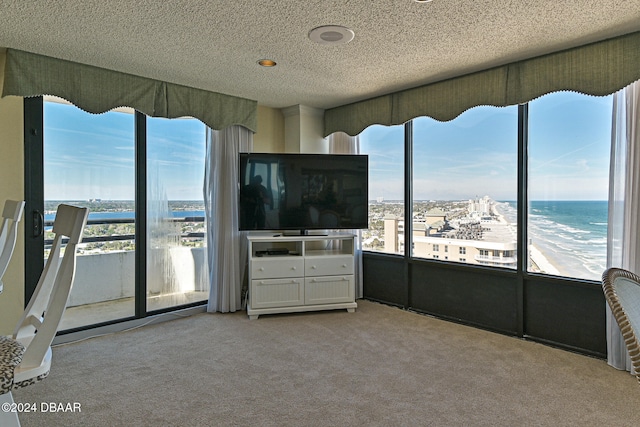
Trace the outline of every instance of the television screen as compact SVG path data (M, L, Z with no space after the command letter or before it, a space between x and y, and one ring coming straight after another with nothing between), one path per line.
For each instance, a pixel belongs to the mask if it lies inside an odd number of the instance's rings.
M239 166L239 230L294 230L333 229L359 229L368 228L368 157L364 155L243 153L241 152Z

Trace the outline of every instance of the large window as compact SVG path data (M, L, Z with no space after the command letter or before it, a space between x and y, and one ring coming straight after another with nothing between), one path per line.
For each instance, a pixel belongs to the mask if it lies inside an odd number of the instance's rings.
M480 106L467 111L451 121L441 122L425 117L412 120L413 137L405 142L401 127L372 126L361 134L363 152L371 155L370 227L363 249L403 254L405 238L404 207L411 207L411 256L417 258L515 269L520 255L528 272L598 281L606 265L607 215L612 106L612 96L596 97L567 92L547 94L523 106L499 107ZM409 165L413 199L410 204L399 199L390 209L389 193L395 199L402 194L401 182L404 178L402 142L410 145L413 158ZM518 197L525 193L528 215L526 224L518 224ZM525 228L527 254L519 254L518 227ZM523 183L518 183L519 143L523 160Z
M529 106L529 142L528 189L529 197L528 238L530 254L529 271L586 279L599 280L606 266L609 162L611 138L612 97L596 97L568 92L561 92L547 95L531 102Z
M517 198L517 151L518 132L517 107L502 108L482 106L469 110L450 122L441 122L424 117L413 120L413 199L412 204L413 256L418 258L437 259L459 262L511 268L516 268L517 226L512 204ZM441 254L443 247L453 252L450 256Z
M404 219L404 126L394 126L390 127L375 125L368 128L360 134L361 152L369 155L369 229L363 231L363 249L373 251L399 254L404 253L404 236L402 230Z

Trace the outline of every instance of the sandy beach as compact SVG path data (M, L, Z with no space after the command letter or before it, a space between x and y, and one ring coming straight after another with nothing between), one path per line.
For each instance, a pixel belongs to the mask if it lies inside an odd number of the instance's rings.
M534 272L540 272L557 275L561 275L559 269L551 263L537 247L533 245L529 245L530 265L530 270Z
M548 255L546 255L536 246L530 243L529 248L529 255L530 261L529 266L529 270L533 272L538 272L555 275L562 275L567 276L568 274L562 271L562 269L549 259ZM515 223L511 222L503 215L495 204L492 207L492 212L500 223L507 223L512 228L515 239L517 227Z

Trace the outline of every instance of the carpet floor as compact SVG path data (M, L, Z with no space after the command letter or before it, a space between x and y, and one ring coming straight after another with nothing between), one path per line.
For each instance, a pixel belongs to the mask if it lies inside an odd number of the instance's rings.
M251 322L243 311L231 314L202 314L54 347L52 372L46 380L13 393L16 402L36 404L38 411L19 415L23 427L70 426L474 426L635 426L640 418L640 386L633 375L610 368L605 361L367 301L360 300L356 312L335 311L263 316ZM42 402L55 403L58 410L79 405L80 411L40 411Z

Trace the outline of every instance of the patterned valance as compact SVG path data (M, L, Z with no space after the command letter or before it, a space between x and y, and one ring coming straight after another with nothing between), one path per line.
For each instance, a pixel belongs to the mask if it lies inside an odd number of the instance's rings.
M117 107L131 107L149 116L171 118L190 116L200 120L212 129L219 130L232 125L241 125L254 132L257 130L257 101L179 85L96 67L7 48L2 96L14 95L25 97L44 95L53 95L63 98L89 113L102 113Z
M396 125L421 116L428 116L441 121L451 120L470 108L481 105L505 106L524 103L542 95L556 91L569 90L599 96L611 94L640 78L640 31L622 36L586 45L497 67L483 71L366 100L330 109L325 111L325 137L340 130L350 135L356 135L369 126L375 124Z

